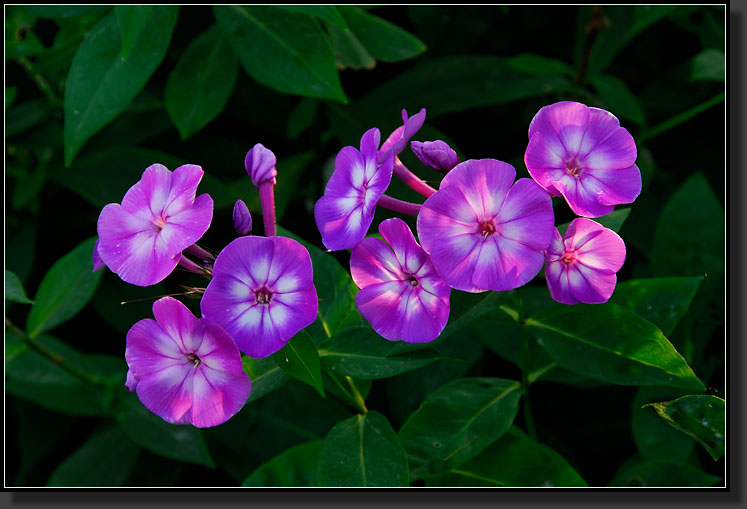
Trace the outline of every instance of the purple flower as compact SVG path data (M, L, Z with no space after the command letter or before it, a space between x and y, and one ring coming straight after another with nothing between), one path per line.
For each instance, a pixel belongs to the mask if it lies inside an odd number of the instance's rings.
M321 234L323 243L328 249L337 250L352 248L364 238L373 220L376 204L388 187L392 177L393 155L388 155L382 163L377 164L377 157L380 135L378 128L372 128L362 135L359 151L351 146L344 147L338 154L335 161L335 170L326 187L324 196L317 201L314 212L317 226Z
M107 204L99 216L97 227L99 239L97 252L103 262L124 281L139 286L148 286L159 282L169 275L180 261L182 251L200 239L211 224L213 209L213 201L209 195L203 194L195 198L196 189L203 175L201 168L195 165L182 165L172 172L162 165L154 164L145 170L140 181L130 188L120 204Z
M641 192L641 174L635 163L637 152L634 140L627 130L621 127L617 118L609 112L574 102L560 102L542 108L535 116L529 127L529 142L525 155L525 162L530 174L542 187L555 196L563 195L573 212L580 216L597 217L610 213L616 204L632 203Z
M448 321L450 288L436 272L428 255L415 240L407 224L399 218L390 218L380 223L379 232L390 247L377 238L366 238L353 248L350 262L352 278L361 289L356 296L357 307L378 334L389 340L402 340L406 342L429 342L439 336Z
M390 152L395 156L404 150L409 140L422 126L424 122L426 114L425 107L415 115L409 118L405 109L402 110L402 115L403 125L395 129L386 140L379 151L379 162L384 161Z
M424 142L412 141L411 146L413 152L423 164L447 174L455 166L460 163L459 159L455 151L445 142L440 140L428 141Z
M487 290L509 290L523 285L529 281L541 270L544 259L543 251L551 241L554 224L554 217L550 196L531 179L519 179L514 185L515 171L510 164L491 159L464 161L445 176L438 191L425 201L418 216L417 229L421 243L430 256L437 271L452 288L470 292L479 292Z
M208 320L194 317L184 304L170 297L163 297L153 304L155 320L143 319L136 323L127 333L125 357L129 367L126 384L129 390L136 392L145 407L168 422L175 424L191 424L197 427L208 427L221 424L239 411L245 403L251 391L250 379L243 370L240 353L229 335L217 325Z
M247 206L243 201L239 199L235 203L232 216L235 230L239 235L248 235L252 230L252 218L249 210Z
M615 232L591 220L584 218L576 218L569 226L563 239L556 228L552 242L547 249L545 272L549 290L552 298L558 302L571 305L581 303L596 304L606 302L613 293L616 283L616 274L623 265L626 253L624 242Z
M276 158L273 152L258 142L247 154L245 158L245 167L255 187L259 188L263 182L267 182L276 183L275 178L277 174L276 166Z
M313 283L313 274L311 261L308 251L296 241L285 237L266 237L248 236L238 238L228 244L218 256L213 267L212 280L207 287L201 301L202 314L222 327L232 336L241 351L253 358L263 358L277 352L299 331L315 321L318 309L317 293Z
M92 254L93 272L95 272L101 269L106 266L106 265L101 258L98 251L100 242L101 241L97 240L94 245Z

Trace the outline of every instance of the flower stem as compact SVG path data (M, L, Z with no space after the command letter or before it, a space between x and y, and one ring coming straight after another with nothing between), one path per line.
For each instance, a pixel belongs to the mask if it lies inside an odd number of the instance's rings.
M421 209L421 205L399 200L383 194L377 203L377 206L400 213L413 215L417 215Z
M529 394L530 383L529 379L530 369L530 355L529 344L525 326L526 319L523 299L518 287L515 292L519 303L518 309L519 313L518 320L520 332L522 353L522 387L524 399L524 409L525 421L528 434L532 439L536 440L537 436L531 409Z
M393 170L393 174L402 180L407 185L414 190L427 198L436 192L436 190L424 182L414 174L395 156Z
M274 193L273 188L274 184L270 181L266 181L261 183L259 187L260 197L263 215L265 234L268 237L276 235L276 223L275 212Z
M360 394L355 387L350 378L346 376L348 382L351 386L355 394L353 394L338 380L337 376L331 373L327 373L330 379L345 397L344 399L337 396L342 401L354 407L358 411L364 414L368 411Z
M358 407L364 414L368 411L366 405L365 407L365 402L362 396L358 390L350 376L345 376L347 382L351 389L354 401L355 401Z
M700 113L722 102L725 98L725 93L722 92L708 100L695 106L688 110L677 115L645 131L636 137L637 141L640 142L650 139L686 121Z

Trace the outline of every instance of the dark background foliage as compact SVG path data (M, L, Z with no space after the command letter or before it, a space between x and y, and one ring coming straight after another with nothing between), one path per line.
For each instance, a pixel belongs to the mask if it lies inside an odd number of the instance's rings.
M416 140L446 139L462 158L494 158L513 163L519 177L528 175L523 160L529 122L540 107L561 100L575 100L611 110L636 139L644 189L620 230L628 255L617 280L675 276L706 276L676 318L668 337L706 386L706 394L725 396L724 236L725 142L724 79L725 20L724 6L545 6L395 6L347 12L346 21L366 49L353 53L343 42L335 47L341 88L326 95L282 88L305 83L261 85L260 72L229 44L189 65L180 63L188 47L208 29L218 38L232 21L206 5L181 7L163 58L130 101L73 151L65 140L73 59L85 37L113 8L36 7L6 6L6 80L5 261L31 299L39 300L40 283L54 263L95 234L100 207L121 197L151 162L200 164L207 174L199 191L211 193L216 203L213 224L202 242L218 251L234 237L230 209L237 197L247 201L261 230L259 202L242 165L245 154L258 141L274 151L280 163L276 193L279 225L320 247L312 206L322 193L335 155L343 145L355 145L366 128L379 127L384 137L400 123L400 110L427 108L426 124ZM6 484L20 487L64 483L146 486L227 486L241 484L256 468L294 445L324 438L334 424L356 413L328 392L324 400L309 386L292 379L270 396L248 404L242 412L222 426L189 436L174 436L183 428L159 426L126 405L138 403L109 388L103 401L92 402L88 388L24 352L6 324ZM714 485L722 481L724 460L715 461L692 439L668 427L641 403L670 400L687 393L674 389L611 385L580 376L532 384L531 403L539 441L557 451L591 487L615 484ZM53 327L50 350L120 388L126 369L123 356L125 333L135 321L151 316L149 302L119 303L182 290L179 284L192 281L184 272L148 289L132 288L107 271L90 282L96 293L66 296L82 305ZM432 390L457 377L522 378L516 358L484 333L496 323L485 318L466 324L451 355L463 359L456 369L439 363L371 383L366 406L386 417L396 431ZM629 467L666 458L683 470L663 480L623 475ZM179 111L214 100L215 115L202 126L186 123ZM5 319L22 329L31 308L26 304L5 300ZM402 29L394 34L349 21L365 11ZM342 31L323 17L304 16L326 39L343 40ZM540 277L528 286L525 300L547 301L545 282ZM410 154L402 159L425 180L439 180ZM555 201L557 225L574 218L563 202ZM418 195L395 182L390 194L415 201ZM112 454L88 458L92 436ZM131 435L153 429L154 445L138 441ZM281 8L267 7L269 19L280 19ZM200 76L202 64L215 67L215 75ZM524 414L519 411L514 424L525 429ZM109 472L102 478L91 477L91 468ZM349 254L335 253L344 268ZM169 87L182 89L170 98ZM389 214L378 213L374 225Z

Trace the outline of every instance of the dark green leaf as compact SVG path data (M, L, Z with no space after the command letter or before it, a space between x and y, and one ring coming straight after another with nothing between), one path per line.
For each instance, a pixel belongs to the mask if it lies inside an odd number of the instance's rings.
M386 340L377 334L369 327L358 327L343 331L320 343L318 350L323 369L332 373L364 379L374 379L385 378L421 367L438 360L441 356L430 347L413 352L396 354L399 343Z
M643 108L638 98L630 91L625 83L617 77L609 75L595 75L590 77L590 81L598 93L606 108L619 118L629 120L639 125L644 124L646 120Z
M658 276L675 276L713 274L723 274L725 266L725 223L724 210L702 174L698 172L689 177L668 202L661 214L656 231L652 256L652 272Z
M633 438L642 457L648 460L659 460L682 461L686 460L692 452L695 445L694 441L665 423L650 409L642 407L644 404L677 397L685 393L682 389L675 389L664 387L642 387L637 392L632 404L632 419L631 424Z
M306 14L282 11L270 6L215 6L214 12L219 24L229 37L234 49L246 71L257 81L280 92L346 101L340 84L334 56L327 40L317 21Z
M34 5L30 6L23 6L23 9L33 15L42 18L67 19L80 16L91 13L111 9L110 5Z
M720 477L708 474L688 464L672 461L646 461L618 473L608 486L629 487L708 487L713 486L722 481Z
M115 418L121 429L128 438L140 446L157 454L180 461L195 463L213 468L214 464L200 430L189 425L176 425L170 424L146 409L135 394L126 394L119 403L114 413Z
M27 304L33 304L32 300L28 299L21 283L17 276L12 272L6 269L5 272L5 299L15 302Z
M418 38L383 19L367 12L357 7L349 6L340 6L339 9L353 34L371 56L378 60L389 62L394 62L414 57L425 51L426 47Z
M292 139L296 138L312 125L317 113L319 103L315 100L307 98L303 98L293 109L288 119L286 130L287 136Z
M665 336L669 335L687 311L694 297L703 278L699 277L685 277L677 278L664 278L634 279L617 284L610 301L628 308L658 327Z
M12 87L5 86L5 96L4 109L7 111L8 108L12 106L16 96L17 96L18 88L14 86Z
M501 292L487 292L484 294L475 294L453 291L451 295L450 306L450 313L449 322L441 334L432 344L437 344L454 334L462 332L467 325L476 319L490 312L494 312L503 302L505 298L505 293Z
M123 486L134 467L140 452L140 448L134 445L123 433L119 428L114 427L93 436L79 449L63 461L52 474L46 486L53 487L114 487Z
M537 338L538 342L554 359L561 366L573 372L607 382L623 385L661 385L688 389L703 390L704 386L681 356L662 333L652 324L627 309L612 303L598 305L554 306L530 317L526 324Z
M136 42L146 25L147 21L155 6L143 5L119 5L114 7L114 12L117 19L117 23L121 39L121 59L127 59Z
M711 49L707 49L698 54L693 60L692 64L691 77L691 81L711 81L724 82L726 73L725 67L726 63L726 58L723 50Z
M509 429L517 412L521 391L520 382L497 378L462 378L446 384L428 396L419 409L404 423L398 435L408 455L411 480L444 472L460 465L481 452Z
M286 375L272 358L257 359L253 359L247 356L242 356L242 364L244 370L250 378L252 385L250 396L247 403L258 399L268 393L283 386L289 378Z
M572 67L563 61L529 53L524 53L506 59L507 64L516 70L526 74L543 75L547 75L560 74L574 77L576 72Z
M75 55L66 81L65 96L65 165L69 166L76 154L87 140L124 110L129 103L144 86L164 57L177 19L178 6L154 6L150 12L127 58L122 56L120 32L115 14L110 13L90 31Z
M480 454L468 462L442 475L426 479L426 486L443 486L464 487L487 486L510 487L561 487L588 486L581 477L566 460L551 448L523 436L512 429Z
M285 451L257 469L243 482L242 486L247 487L299 487L318 486L317 468L324 444L322 439L301 444Z
M221 112L227 103L235 84L239 64L227 38L216 24L204 32L189 45L170 74L165 88L165 104L169 115L184 139L199 131Z
M368 51L361 42L349 28L344 30L328 24L326 26L328 31L336 60L337 66L340 69L350 68L353 69L373 69L376 64L376 60Z
M618 233L630 213L631 208L623 208L614 211L607 215L592 219L597 223ZM557 227L561 236L564 236L570 223L565 223Z
M337 7L330 5L277 5L275 7L295 12L303 13L317 18L333 25L343 30L348 28L344 19L341 15Z
M715 396L707 395L687 395L671 401L650 404L645 406L652 406L661 417L670 425L698 441L715 460L725 455L725 401Z
M405 452L390 424L384 416L374 411L370 411L364 415L357 415L337 424L326 436L319 463L319 485L326 486L378 487L385 486L408 486L408 467Z
M91 238L78 245L75 249L57 261L45 275L41 282L34 298L35 302L30 311L27 322L27 332L33 337L62 323L74 316L84 307L93 294L102 275L101 271L93 272L92 252L96 239Z
M9 138L25 131L47 120L52 115L52 109L49 103L46 99L35 99L17 105L13 107L6 113L5 126L5 136Z
M282 350L274 354L273 357L278 366L288 375L310 385L316 389L323 398L324 392L320 362L316 346L306 331L302 331L297 334L284 346Z

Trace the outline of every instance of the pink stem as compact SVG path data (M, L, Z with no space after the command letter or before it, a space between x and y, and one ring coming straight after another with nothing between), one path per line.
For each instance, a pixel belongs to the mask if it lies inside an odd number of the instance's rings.
M378 201L376 205L396 212L413 215L417 215L421 209L421 205L399 200L383 194Z
M202 259L202 260L211 261L211 262L215 260L215 256L199 246L195 243L187 248L187 252L188 252Z
M261 204L262 208L265 234L268 237L276 235L276 228L275 209L273 188L274 184L271 180L260 183L259 187Z
M436 190L424 182L403 165L399 158L395 156L393 170L394 175L401 179L404 183L417 192L427 198L435 193Z

